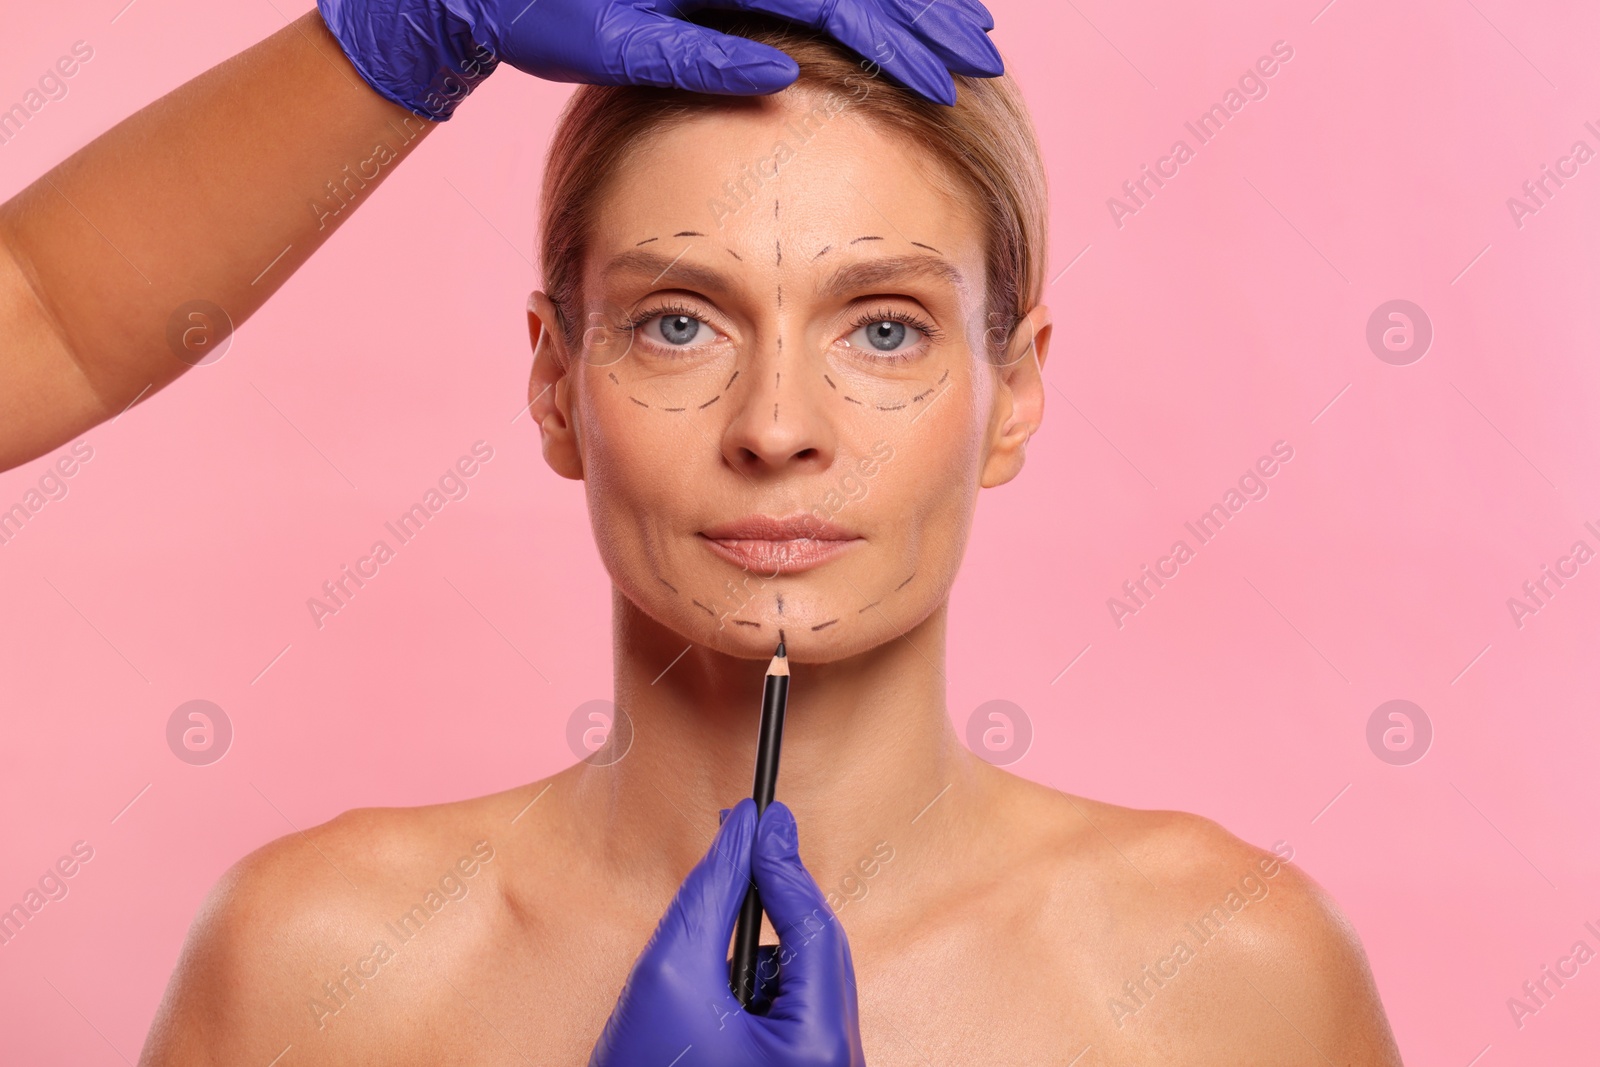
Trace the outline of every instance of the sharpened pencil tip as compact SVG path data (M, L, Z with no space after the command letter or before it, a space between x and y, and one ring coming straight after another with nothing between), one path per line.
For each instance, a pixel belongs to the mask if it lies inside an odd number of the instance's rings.
M775 656L779 658L786 658L786 649L784 640L780 639L780 641L775 652Z

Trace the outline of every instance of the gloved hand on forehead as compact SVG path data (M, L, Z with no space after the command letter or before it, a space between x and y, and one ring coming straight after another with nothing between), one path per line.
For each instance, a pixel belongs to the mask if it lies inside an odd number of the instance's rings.
M985 32L993 28L992 16L979 0L317 0L322 17L364 79L384 97L432 120L447 121L457 105L502 62L548 80L609 85L636 84L732 95L772 94L792 83L799 72L793 60L777 49L692 24L685 16L702 9L763 12L825 32L921 95L946 105L955 101L951 72L971 76L998 76L1004 64Z

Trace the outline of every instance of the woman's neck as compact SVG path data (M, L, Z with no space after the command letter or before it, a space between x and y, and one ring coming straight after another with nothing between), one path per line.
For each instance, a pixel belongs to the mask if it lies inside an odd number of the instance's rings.
M989 770L963 746L948 720L943 675L946 606L894 641L842 662L805 664L803 641L790 647L792 675L775 797L791 808L799 824L801 857L823 889L849 896L874 858L874 847L884 841L895 854L929 857L948 852L963 835L982 832L978 802ZM625 755L610 766L580 765L573 798L595 840L604 842L602 862L621 883L635 882L646 897L676 883L705 852L717 825L717 812L750 795L766 660L735 659L693 644L652 620L620 594L614 594L615 701L631 720L633 739Z

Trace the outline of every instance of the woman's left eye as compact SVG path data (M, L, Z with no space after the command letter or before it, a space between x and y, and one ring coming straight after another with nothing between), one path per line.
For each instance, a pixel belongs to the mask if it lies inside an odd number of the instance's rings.
M644 324L646 335L652 339L674 347L694 347L710 343L716 338L716 331L703 321L686 314L670 312L652 318Z
M885 319L862 325L846 337L846 343L853 347L876 353L895 354L916 346L926 335L914 326L897 320Z

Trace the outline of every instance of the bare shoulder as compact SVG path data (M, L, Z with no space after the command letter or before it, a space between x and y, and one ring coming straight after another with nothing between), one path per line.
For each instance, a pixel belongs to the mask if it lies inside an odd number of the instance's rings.
M506 824L505 810L524 789L426 808L356 808L320 825L276 839L239 860L216 882L196 916L140 1057L142 1065L242 1062L271 1063L292 1046L296 1062L395 1062L381 1051L414 1038L417 1047L427 1047L420 979L470 959L488 943L502 912L497 842Z
M1329 894L1292 860L1293 849L1281 841L1270 851L1242 840L1212 819L1185 812L1126 808L1037 786L1030 799L1044 818L1052 900L1058 908L1072 908L1081 921L1074 950L1085 954L1095 1010L1110 1032L1133 1047L1156 1051L1180 1041L1189 1062L1335 1063L1393 1065L1401 1063L1359 935Z

